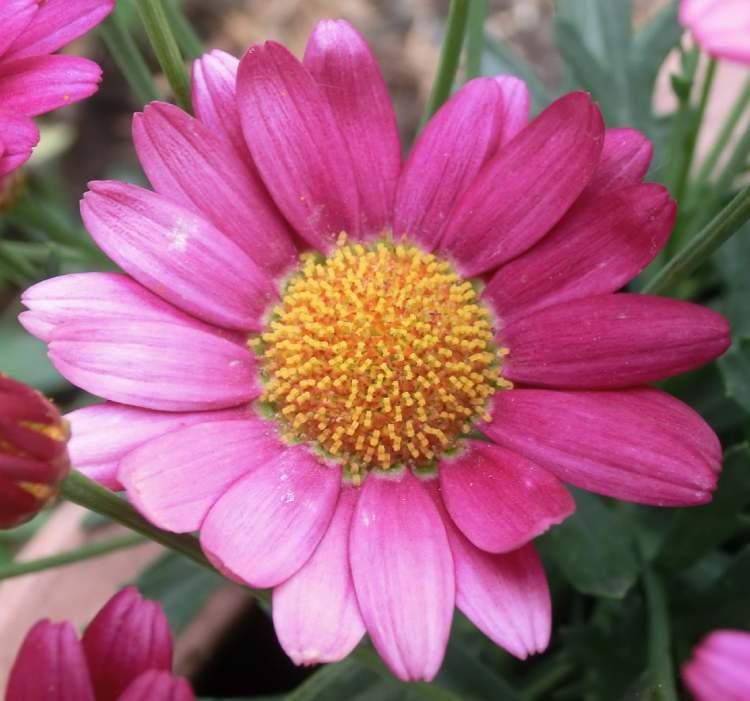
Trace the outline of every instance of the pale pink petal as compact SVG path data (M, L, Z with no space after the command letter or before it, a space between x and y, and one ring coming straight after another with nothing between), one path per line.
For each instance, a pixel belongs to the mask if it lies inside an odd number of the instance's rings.
M187 411L225 408L248 402L260 393L256 372L256 358L247 348L215 335L177 323L120 320L113 319L94 322L71 323L58 328L52 335L49 356L56 368L72 383L105 399L146 408L170 411Z
M365 630L354 591L349 565L349 536L352 517L358 494L357 488L345 487L341 491L335 512L325 535L312 556L302 568L273 590L273 622L280 644L295 664L314 664L339 661L348 655L356 646L364 634Z
M28 27L21 33L5 55L14 58L52 53L81 36L100 23L114 8L115 0L51 0L45 0L39 3L39 10L34 16Z
M0 116L0 139L4 146L0 155L0 177L4 176L17 168L28 160L34 147L39 142L39 130L30 118L17 114L3 112Z
M36 116L75 102L90 96L97 90L101 77L101 70L97 64L87 59L72 56L54 55L43 55L16 59L2 64L0 72L0 110L8 110L29 116Z
M106 403L81 408L65 415L71 429L71 439L68 445L71 462L76 469L110 489L119 490L123 488L116 476L121 459L136 448L149 441L165 434L194 424L233 419L242 419L255 416L250 407L246 406L223 410L199 412L161 412L113 403Z
M278 458L238 480L213 506L206 517L201 530L201 544L208 557L219 570L254 587L272 587L286 580L305 564L326 532L334 511L340 488L341 472L340 467L323 464L304 446L293 446L286 449Z
M7 58L7 50L18 36L25 30L31 21L39 6L39 0L4 0L0 5L0 27L2 27L2 33L0 33L0 55L3 59Z
M639 183L647 173L653 153L652 144L645 136L636 130L624 128L606 129L600 159L588 185L582 194L583 198L597 197L604 193Z
M673 299L636 294L623 293L584 298L545 308L510 324L501 331L501 344L511 351L503 360L503 376L510 381L529 385L581 389L605 389L632 386L656 381L700 367L723 353L731 343L729 325L725 318L709 308Z
M507 324L532 312L554 304L584 297L617 291L646 267L664 245L672 228L677 206L662 185L644 184L623 188L575 205L549 234L527 252L500 268L484 290L483 297L491 303L503 324Z
M432 117L418 138L404 167L397 189L394 217L394 234L407 235L431 250L438 244L449 216L459 197L474 181L481 168L495 153L500 144L504 123L503 93L497 81L491 78L477 78L467 83Z
M737 630L717 630L708 635L695 649L691 660L682 667L682 675L686 686L697 701L747 701L750 696L750 633Z
M156 192L201 215L240 246L260 268L273 275L290 267L296 259L296 251L289 234L288 227L275 207L253 167L240 157L230 142L223 140L209 128L174 105L154 102L144 108L143 113L135 114L133 122L133 140L142 166Z
M512 75L499 75L494 78L501 90L503 102L503 121L499 145L504 146L526 126L529 120L531 103L530 93L524 81Z
M170 673L166 671L152 670L145 672L132 682L117 701L195 701L195 696L187 680L180 677L175 677Z
M284 452L285 446L278 440L276 424L256 418L233 419L201 423L172 431L145 443L125 456L121 462L118 477L135 507L157 526L175 532L197 531L210 508L232 484L254 469L264 469Z
M157 194L133 185L111 181L91 182L81 204L81 214L90 233L106 254L144 286L185 311L213 324L243 331L260 331L263 327L263 316L268 307L278 296L270 278L238 245L203 218Z
M331 108L349 153L358 190L362 234L380 233L390 226L394 195L401 165L400 145L395 115L387 89L376 60L363 38L349 23L343 20L321 20L315 27L307 44L303 63L318 83Z
M290 223L307 242L322 251L329 250L342 230L355 238L359 233L359 211L357 187L349 153L330 106L312 76L286 48L274 42L250 47L240 63L237 81L237 98L244 135L259 172L277 205Z
M744 0L683 0L680 4L680 20L694 35L697 43L710 55L735 61L746 64L750 63L750 46L747 41L750 34L750 5Z
M438 469L443 498L453 521L472 543L483 550L496 553L502 553L517 549L553 526L561 522L575 510L575 503L568 492L553 475L526 459L507 449L481 441L468 441L466 450L456 458L443 458Z
M89 667L97 701L115 701L134 679L144 672L151 669L170 670L172 665L172 643L170 627L166 617L158 603L143 599L135 587L128 587L113 596L94 618L86 629L82 639L82 643Z
M722 456L718 439L708 424L688 406L667 394L654 389L637 388L618 391L580 392L522 389L498 392L493 402L491 422L480 426L480 430L495 441L525 456L563 480L588 490L626 500L662 506L683 506L708 502L715 487Z
M442 661L449 636L455 598L454 565L441 515L418 479L406 468L398 475L371 473L364 482L354 515L349 545L352 574L361 613L374 646L396 676L404 680L431 680L437 673Z
M71 624L67 622L53 625L48 619L37 623L27 634L10 671L5 701L95 701L88 670L82 647Z
M503 148L484 168L456 206L446 226L441 248L453 256L464 274L473 275L489 270L523 252L545 235L564 214L584 189L595 169L602 149L604 127L599 109L585 93L571 93L553 103Z

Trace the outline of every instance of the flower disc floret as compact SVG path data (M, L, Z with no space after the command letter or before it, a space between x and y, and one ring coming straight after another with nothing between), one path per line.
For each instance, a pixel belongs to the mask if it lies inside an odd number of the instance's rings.
M309 255L288 283L280 304L274 310L267 330L255 343L264 360L265 388L263 398L278 414L289 440L314 441L328 454L345 462L356 481L360 472L376 467L384 469L405 462L424 466L455 446L460 436L469 432L473 420L486 417L486 402L501 384L499 353L494 345L491 314L480 302L474 284L461 278L449 262L427 253L410 243L381 240L369 246L346 243L343 235L329 258Z

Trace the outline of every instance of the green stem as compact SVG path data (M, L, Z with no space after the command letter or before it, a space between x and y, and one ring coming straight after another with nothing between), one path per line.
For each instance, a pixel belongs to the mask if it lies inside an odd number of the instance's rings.
M481 75L482 63L482 57L484 49L484 26L487 10L487 0L473 0L470 4L466 34L466 59L465 82Z
M465 31L470 3L469 0L451 0L445 38L442 47L437 73L421 122L420 126L424 126L429 119L448 98L455 78L459 62Z
M181 4L179 0L166 0L164 8L169 24L173 29L178 44L188 59L194 59L200 56L204 50L202 42L196 33L193 27L186 17L180 6Z
M696 235L674 256L644 288L643 292L649 294L664 294L691 273L740 228L750 217L750 186L746 186L736 195L723 210Z
M662 582L647 564L643 571L643 581L648 613L649 645L649 669L654 688L657 693L656 698L660 701L678 701L674 678L674 673L671 655L671 638L669 617L666 598Z
M191 112L190 81L187 69L182 57L173 32L166 16L162 0L137 0L137 4L145 29L158 61L172 89L176 101L185 111Z
M100 26L99 31L109 51L128 84L140 103L144 104L159 98L148 66L139 49L129 32L123 20L121 9L124 5L120 4L115 10Z
M132 547L147 542L145 538L138 534L129 534L123 536L96 543L89 544L70 551L26 562L13 562L0 567L0 580L4 580L99 557L118 550Z

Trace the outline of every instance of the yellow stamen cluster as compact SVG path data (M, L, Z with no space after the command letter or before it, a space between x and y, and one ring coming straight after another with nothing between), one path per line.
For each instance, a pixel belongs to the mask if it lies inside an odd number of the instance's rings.
M329 454L344 461L357 483L361 472L375 467L386 469L398 463L426 464L454 446L475 418L485 418L488 400L498 387L507 385L499 373L499 354L494 347L491 319L471 283L463 280L448 263L409 244L380 241L368 247L358 244L346 245L344 235L328 259L305 257L301 270L292 277L266 331L251 342L262 356L266 390L262 398L278 412L288 439L314 441Z

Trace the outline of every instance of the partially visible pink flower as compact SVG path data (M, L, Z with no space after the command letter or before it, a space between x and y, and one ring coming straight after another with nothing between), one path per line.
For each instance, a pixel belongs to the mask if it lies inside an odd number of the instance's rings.
M80 640L69 622L54 624L47 620L40 621L29 631L18 653L10 674L5 701L41 701L45 699L61 699L80 701L194 701L194 695L187 681L172 675L172 637L166 617L158 604L143 599L135 588L129 587L114 595L91 622Z
M682 668L682 674L685 685L697 701L750 701L750 633L736 630L718 630L711 633L694 649L693 656Z
M750 3L746 0L682 0L679 15L681 23L690 30L701 48L710 55L743 63L750 64Z
M30 118L86 98L96 91L101 77L101 69L97 64L85 58L63 55L53 55L57 50L79 37L102 21L113 9L115 0L0 0L0 178L26 162L39 138L38 129Z

